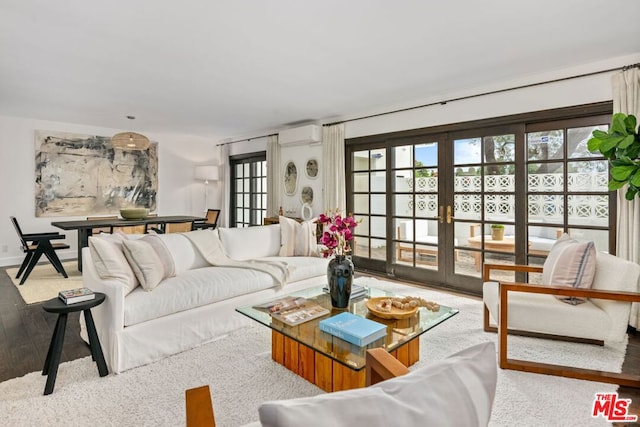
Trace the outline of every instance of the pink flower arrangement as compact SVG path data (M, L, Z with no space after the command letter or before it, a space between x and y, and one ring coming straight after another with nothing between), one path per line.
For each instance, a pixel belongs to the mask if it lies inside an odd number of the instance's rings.
M322 235L320 242L327 247L323 251L323 256L328 257L334 255L343 256L351 251L349 242L353 241L353 230L359 223L351 216L342 217L337 211L333 214L330 213L327 215L321 213L317 221L325 226L325 230Z

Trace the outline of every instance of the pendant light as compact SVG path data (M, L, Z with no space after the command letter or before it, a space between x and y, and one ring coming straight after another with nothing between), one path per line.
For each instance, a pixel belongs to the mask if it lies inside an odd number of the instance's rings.
M150 144L149 139L145 136L141 134L134 132L124 132L114 135L111 139L112 146L114 149L127 150L145 150L149 148ZM127 119L131 120L135 120L135 116L129 115L128 114Z
M150 145L149 139L145 136L138 133L132 132L123 132L115 135L111 138L111 142L114 149L129 150L146 150Z

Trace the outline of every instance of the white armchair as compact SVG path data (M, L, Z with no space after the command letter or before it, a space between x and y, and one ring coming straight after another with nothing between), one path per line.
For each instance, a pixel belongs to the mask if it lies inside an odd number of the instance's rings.
M536 286L523 283L505 283L491 280L491 270L542 273L542 267L532 266L485 264L483 292L484 310L484 331L499 333L499 356L501 368L549 374L640 387L640 379L626 375L524 361L507 358L507 333L604 345L604 341L621 341L625 336L629 320L631 302L639 302L638 281L640 277L640 265L605 253L597 253L595 277L591 289L582 289L563 286ZM586 303L571 305L556 299L555 295L587 298Z

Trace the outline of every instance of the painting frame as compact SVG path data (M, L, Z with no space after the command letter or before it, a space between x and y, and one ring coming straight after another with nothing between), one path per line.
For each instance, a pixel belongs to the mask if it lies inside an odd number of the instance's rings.
M158 187L158 149L156 141L146 150L121 150L113 148L110 137L64 132L37 130L35 134L35 217L69 216L82 216L100 214L116 214L123 207L143 207L152 210L156 210Z

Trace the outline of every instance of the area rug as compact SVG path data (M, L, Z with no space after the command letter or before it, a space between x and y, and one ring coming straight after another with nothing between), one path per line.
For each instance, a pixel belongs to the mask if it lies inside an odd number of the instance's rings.
M77 261L63 262L63 266L69 277L65 278L57 272L53 266L49 263L36 265L23 285L19 285L20 279L15 278L19 268L6 268L6 273L19 291L21 296L26 304L31 304L45 301L58 296L58 292L62 290L71 289L82 287L82 273L77 270Z
M263 326L255 325L232 333L216 341L146 366L133 369L120 374L99 378L96 368L90 357L62 364L59 371L54 394L42 396L46 379L38 371L0 384L0 424L15 426L67 426L71 425L130 426L168 426L185 425L184 389L207 384L211 387L217 426L239 426L258 419L257 410L262 401L316 395L323 391L273 362L270 355L270 331ZM590 416L595 392L614 392L618 386L521 372L499 370L497 391L490 426L608 425L602 418L594 419ZM411 368L416 369L476 343L496 340L496 334L482 332L482 303L477 300L431 291L402 287L396 284L368 278L359 278L358 283L394 290L403 290L405 294L420 296L460 309L460 313L422 336L421 341L420 361ZM580 366L619 371L624 358L626 342L601 347L513 336L510 340L511 357L530 358L545 362L573 362Z

